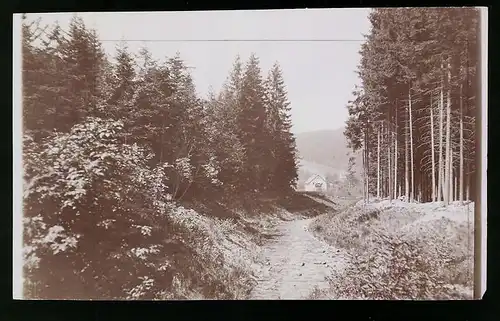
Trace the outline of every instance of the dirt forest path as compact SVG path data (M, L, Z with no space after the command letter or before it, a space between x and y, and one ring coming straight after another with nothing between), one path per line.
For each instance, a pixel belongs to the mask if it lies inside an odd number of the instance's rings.
M317 286L320 290L329 286L326 277L331 276L332 270L341 268L345 261L343 253L317 238L309 230L309 225L315 218L290 221L283 221L277 227L277 237L263 248L262 254L266 263L257 276L257 284L251 294L250 299L307 299Z

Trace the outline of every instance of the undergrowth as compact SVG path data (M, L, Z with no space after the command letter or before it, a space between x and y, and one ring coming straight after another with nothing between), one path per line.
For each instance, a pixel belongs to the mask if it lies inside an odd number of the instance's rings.
M422 221L418 220L425 214L403 208L387 208L383 209L366 206L354 206L339 214L322 217L313 222L312 231L319 237L336 247L346 249L350 255L350 262L344 271L334 271L330 279L331 288L321 294L314 292L314 297L325 297L337 299L410 299L414 300L429 299L439 300L454 299L472 299L473 261L473 228L463 223L444 218Z
M208 299L243 299L252 287L252 265L258 250L252 237L260 233L259 229L250 225L246 230L236 223L250 213L236 211L238 205L229 206L205 202L205 208L187 208L183 202L175 200L169 190L169 170L183 170L164 162L152 168L147 163L152 156L147 149L136 145L121 144L123 126L122 122L90 118L87 122L73 127L69 133L58 133L42 144L35 144L28 134L24 141L24 229L23 250L24 298L31 299L129 299L141 300L203 298ZM207 170L207 179L214 173Z

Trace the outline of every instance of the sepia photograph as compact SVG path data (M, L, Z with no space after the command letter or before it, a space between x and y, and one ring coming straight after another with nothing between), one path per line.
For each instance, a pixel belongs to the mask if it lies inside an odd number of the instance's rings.
M486 78L487 10L475 7L368 8L157 12L92 12L14 14L14 185L13 298L24 300L480 300L486 285Z

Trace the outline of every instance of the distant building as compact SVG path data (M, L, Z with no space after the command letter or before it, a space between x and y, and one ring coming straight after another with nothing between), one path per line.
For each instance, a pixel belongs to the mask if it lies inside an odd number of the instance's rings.
M310 191L323 192L323 193L327 192L328 188L328 183L326 179L320 175L314 174L305 182L305 186L304 186L306 191Z

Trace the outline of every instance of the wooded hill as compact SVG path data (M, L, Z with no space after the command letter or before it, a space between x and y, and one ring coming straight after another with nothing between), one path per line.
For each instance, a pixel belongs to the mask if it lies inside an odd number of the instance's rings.
M358 71L362 84L353 91L355 97L347 106L350 115L345 132L351 147L355 150L362 149L365 174L365 195L394 198L401 196L425 202L441 200L447 203L454 200L477 199L475 184L477 174L475 157L476 132L475 119L479 104L480 82L478 78L479 60L479 10L472 8L392 8L388 9L374 9L369 16L372 27L360 52L362 56Z
M296 141L299 158L305 161L327 166L338 171L346 171L351 154L356 157L356 165L360 164L359 169L362 170L361 163L362 158L357 156L360 153L353 153L347 145L347 141L344 133L344 128L340 128L333 130L324 130L305 132L296 134Z

